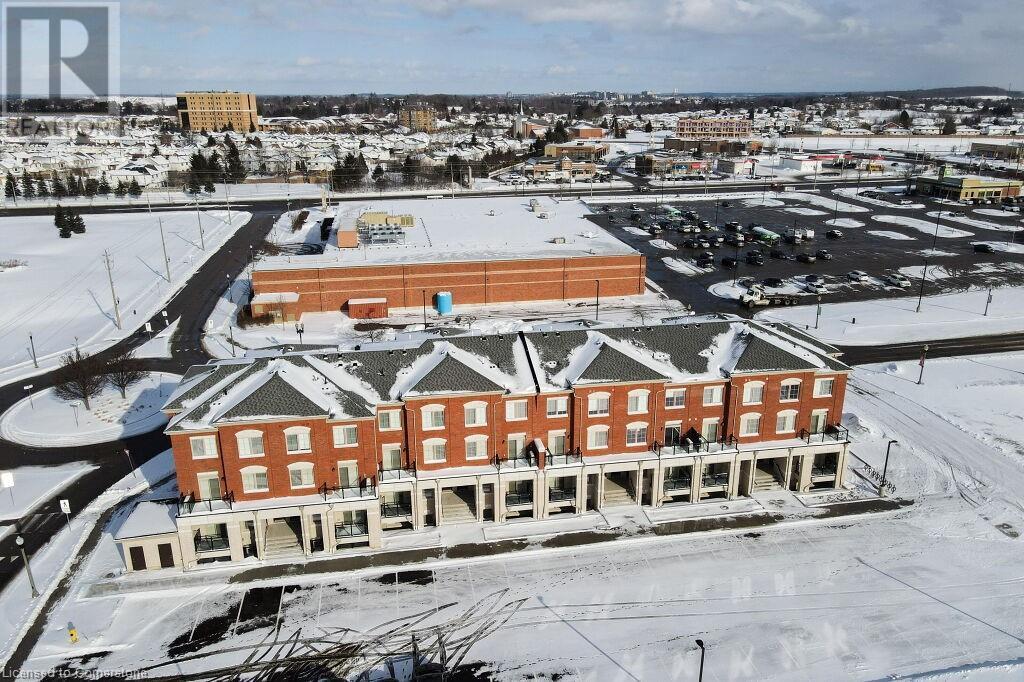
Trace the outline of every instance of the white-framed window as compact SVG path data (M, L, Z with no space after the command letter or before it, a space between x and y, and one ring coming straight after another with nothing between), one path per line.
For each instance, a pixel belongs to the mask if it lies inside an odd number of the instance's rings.
M714 405L721 405L723 401L723 387L719 385L717 386L708 386L703 389L703 405L707 406Z
M713 442L717 442L719 437L720 422L719 418L705 418L702 422L701 434L706 441Z
M817 378L815 381L813 391L813 397L817 398L824 397L829 397L833 395L835 379L831 377L826 378Z
M446 461L446 440L441 438L432 438L423 441L423 445L424 461L428 463L437 463Z
M488 450L487 446L488 438L486 435L473 435L465 438L465 455L467 460L488 459Z
M527 410L527 400L514 400L506 402L506 421L519 421L527 419L528 412Z
M587 428L588 447L594 449L607 448L609 441L609 427L604 425L594 425Z
M561 455L566 453L566 433L563 429L558 431L549 431L547 441L547 452L553 455Z
M220 476L218 472L203 472L197 474L197 480L200 499L207 500L220 499L222 495Z
M390 471L398 470L402 468L402 445L398 443L382 444L382 469Z
M465 404L464 408L465 414L465 427L474 427L485 426L487 422L487 403L483 401L474 401Z
M644 389L638 389L628 392L627 409L627 414L643 414L648 412L648 405L649 391Z
M526 439L525 434L510 434L507 438L507 458L512 459L521 456L525 449Z
M566 396L547 398L547 406L546 413L549 418L567 416L568 414L568 397Z
M828 409L821 409L812 411L810 419L810 429L811 433L823 433L827 425L828 413Z
M240 471L242 479L243 492L250 493L269 492L269 484L266 467L258 466L250 466L248 467L243 467Z
M626 431L626 446L647 445L648 426L647 423L641 422L627 424Z
M310 429L307 427L296 427L290 427L284 430L286 445L286 449L289 454L311 452Z
M672 389L667 389L665 393L665 407L670 409L677 408L681 408L685 407L686 390L683 388L676 388Z
M289 479L291 489L311 488L315 486L313 467L312 463L304 462L299 462L288 465Z
M236 433L236 438L239 458L244 458L261 457L265 455L264 443L262 431L256 430L244 430Z
M334 448L353 447L358 445L358 427L355 425L336 425L332 427L333 439Z
M788 379L783 381L780 390L780 402L795 401L799 399L801 382L799 379Z
M759 404L763 403L764 395L764 382L756 381L752 381L744 383L743 392L743 404L748 405Z
M353 488L359 486L359 479L358 462L354 460L340 461L337 463L338 479L338 484L339 488Z
M605 416L610 414L610 394L601 392L599 393L591 393L588 397L588 416Z
M421 407L422 423L423 430L432 430L443 429L445 426L445 410L443 405L434 404Z
M378 427L380 431L384 431L401 430L400 410L382 410L378 412Z
M758 435L760 432L761 418L761 414L757 413L748 413L740 416L740 435L743 436Z
M202 459L215 458L218 456L217 449L217 440L215 435L206 435L204 436L194 436L189 439L192 457L194 459Z
M776 422L776 433L790 433L795 432L797 414L797 410L786 410L778 412Z

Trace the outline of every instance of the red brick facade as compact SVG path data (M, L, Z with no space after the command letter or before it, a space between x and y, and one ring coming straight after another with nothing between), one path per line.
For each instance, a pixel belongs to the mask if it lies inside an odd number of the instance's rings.
M350 299L386 298L389 308L415 307L432 304L437 291L450 291L456 305L545 300L569 300L595 297L600 280L600 296L625 296L642 294L645 289L645 258L640 254L629 255L394 265L354 265L334 267L268 270L257 269L252 276L254 294L298 293L298 302L270 306L287 317L307 312L343 311ZM271 310L254 310L253 314L258 315Z
M628 383L581 387L572 392L511 396L496 393L408 399L404 404L378 406L378 411L398 410L400 428L381 430L378 419L335 421L316 419L250 423L221 427L217 432L217 457L193 460L189 438L203 433L173 433L171 438L180 492L200 497L196 474L213 471L220 475L222 492L231 492L238 501L314 494L321 485L338 486L338 461L357 461L359 478L376 478L385 444L398 444L402 447L402 467L426 470L493 464L494 455L507 460L509 435L522 434L525 447L538 438L546 444L552 431L565 431L567 451L579 447L584 457L646 451L655 441L663 443L666 423L678 424L683 434L692 429L700 433L705 419L720 419L719 439L735 438L741 443L789 439L809 428L814 410L828 410L826 424L837 424L841 417L846 385L846 373L823 375L809 371L740 376L701 384ZM265 455L257 457L239 457L236 434L245 430L262 430ZM268 492L243 493L241 469L250 466L267 467ZM297 426L310 428L310 452L287 454L284 429ZM307 461L313 465L315 485L310 488L292 489L287 465ZM334 447L332 427L347 424L358 426L358 444L347 447ZM446 441L445 461L429 464L424 457L423 441L438 438ZM465 438L472 435L487 436L486 457L470 460L466 459ZM423 408L432 405L444 407L444 427L424 429ZM591 416L587 402L594 393L609 393L609 415ZM465 406L472 402L483 402L486 418L480 426L466 426ZM759 434L740 435L740 418L749 412L762 415ZM761 403L744 405L744 384L756 381L765 382ZM592 448L588 442L588 427L608 426L608 447ZM776 433L776 419L781 410L796 410L794 432ZM647 423L646 440L627 446L626 431L630 423ZM560 396L568 397L567 415L547 417L547 399ZM646 412L628 413L629 393L648 390ZM780 402L781 385L787 380L800 380L799 398L794 401ZM526 419L509 421L506 417L507 402L526 400ZM684 406L666 407L665 393L674 388L685 388ZM832 395L814 398L815 379L834 378ZM704 405L704 387L722 386L721 404Z

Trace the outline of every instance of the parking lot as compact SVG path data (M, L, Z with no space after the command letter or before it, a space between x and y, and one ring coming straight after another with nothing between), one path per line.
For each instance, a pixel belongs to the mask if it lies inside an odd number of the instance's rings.
M1024 242L1024 236L1012 230L1024 228L1020 212L1002 211L999 205L969 206L941 203L922 197L908 197L910 205L872 200L849 191L824 189L802 200L789 192L719 200L699 195L683 198L644 196L633 202L595 203L593 220L648 256L648 275L672 297L692 306L698 312L732 310L742 314L746 309L734 300L752 282L768 280L767 293L790 294L811 303L819 292L824 303L919 294L926 257L929 265L924 285L925 295L978 287L1024 284L1024 247L1017 252L976 253L974 242ZM796 243L781 241L772 246L749 242L739 247L727 244L691 248L686 241L709 236L727 237L732 232L723 226L730 222L739 223L745 232L755 223L781 235L794 228L814 231L814 238ZM693 221L669 221L664 206L696 213L711 226L697 233L680 231ZM799 254L815 254L825 248L832 259L817 258L811 263L797 261ZM714 265L697 269L695 261L703 251L714 254ZM886 275L899 271L910 280L901 287L885 281ZM821 277L822 289L808 288L804 278L811 273ZM655 220L666 226L661 234L651 235L643 230ZM746 257L751 250L762 253L764 265L748 264ZM868 275L860 282L851 281L846 274L857 269ZM734 269L723 267L722 258L735 258L739 265ZM843 238L831 239L825 234L838 226Z

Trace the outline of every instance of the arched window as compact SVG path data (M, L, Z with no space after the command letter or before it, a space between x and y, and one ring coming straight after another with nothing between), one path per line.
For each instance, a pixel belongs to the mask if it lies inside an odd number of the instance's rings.
M290 486L292 489L311 488L315 487L314 470L313 464L308 462L296 462L288 465Z
M257 430L244 430L236 433L236 438L239 458L263 457L265 453L262 431Z
M626 429L626 446L647 445L648 425L646 422L635 422L627 424Z
M287 428L284 430L286 445L286 449L289 454L311 452L310 429L307 427L296 426Z
M743 387L743 405L761 404L763 401L765 384L761 381L751 381L745 383Z
M795 432L796 420L798 414L796 410L784 410L777 413L776 428L776 433L790 433Z
M594 449L607 448L609 441L609 427L605 425L595 425L587 428L588 448Z
M610 412L610 394L603 392L589 393L588 400L588 416L607 416Z
M428 463L438 463L446 461L446 440L442 438L431 438L423 441L423 445L424 461Z
M248 493L260 493L269 491L269 485L266 467L260 466L249 466L241 469L243 492Z
M801 379L787 379L782 382L780 392L780 401L782 402L799 400L801 383Z
M757 435L760 433L761 421L761 413L745 413L740 418L740 436L746 436Z
M628 414L643 414L648 412L648 400L650 391L643 389L637 389L629 392L628 395L627 410Z
M445 426L445 409L443 405L437 404L432 404L421 407L422 423L423 430L432 430L443 429Z

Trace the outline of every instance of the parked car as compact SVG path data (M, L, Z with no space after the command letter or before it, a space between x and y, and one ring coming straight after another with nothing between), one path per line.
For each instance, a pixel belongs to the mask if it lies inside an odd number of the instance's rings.
M721 264L723 268L730 269L734 269L738 266L738 262L736 258L730 257L723 257L721 260Z
M910 280L905 276L898 272L887 273L883 279L888 284L901 288L909 288L911 284Z
M825 249L821 249L816 252L817 259L826 260L832 260L833 256L830 251Z
M827 293L827 290L822 283L810 283L804 282L804 289L808 292L812 294L822 294Z
M793 256L790 254L784 251L776 249L772 249L769 254L771 258L781 260L793 260Z
M703 249L711 248L711 243L706 239L702 238L697 240L698 248L705 248Z
M817 274L809 274L804 277L804 282L810 284L821 284L824 282L824 278Z
M844 237L844 233L838 229L833 229L826 232L826 237L830 239L840 239Z
M974 251L978 253L994 253L995 251L994 247L990 244L986 243L976 243L973 247Z
M850 281L855 282L866 282L870 279L867 273L863 271L859 270L854 270L847 273L847 277Z
M738 247L744 245L746 239L740 234L730 234L725 237L725 242L730 245Z
M806 253L801 253L796 256L796 260L799 262L809 264L816 262L816 257L814 254Z
M727 200L724 200L720 202L720 207L723 208L729 208L732 206L731 202Z
M761 284L767 287L777 288L784 286L784 280L780 278L774 277L769 277L761 280Z
M712 243L712 246L721 246L724 242L724 237L720 235L714 234L716 235L711 235L706 238Z
M696 240L692 239L685 239L682 245L685 248L697 248L697 244Z
M766 263L763 255L759 252L755 251L751 251L746 253L745 259L746 263L751 265L762 266Z

